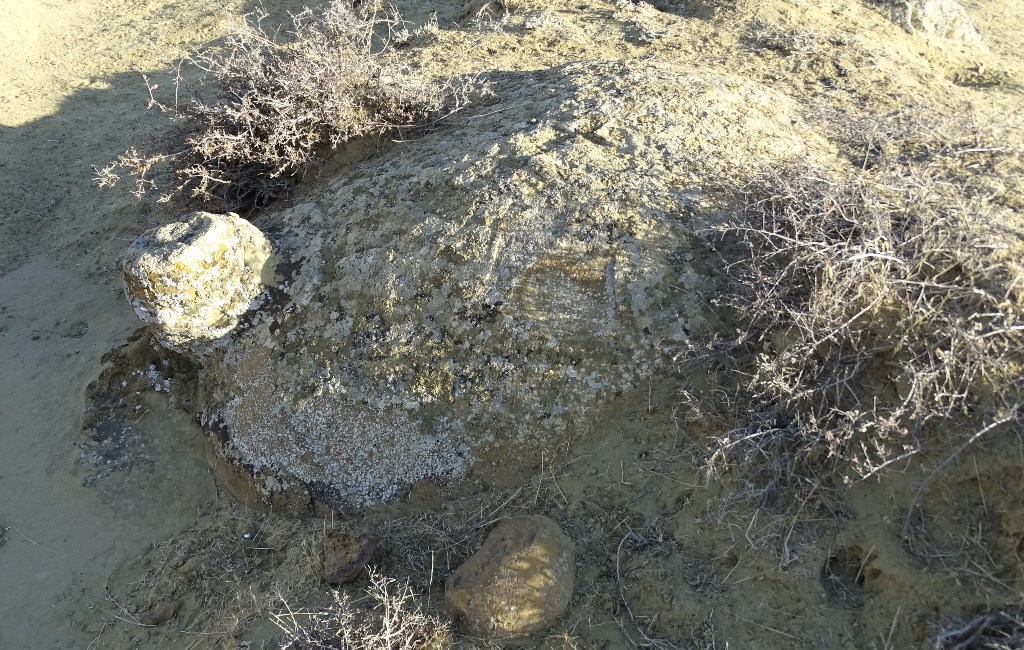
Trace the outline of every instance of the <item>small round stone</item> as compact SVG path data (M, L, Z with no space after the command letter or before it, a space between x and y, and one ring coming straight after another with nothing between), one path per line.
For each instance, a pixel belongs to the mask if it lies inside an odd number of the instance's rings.
M262 277L271 255L271 245L259 229L236 215L195 212L182 221L169 224L147 231L133 242L123 264L126 295L139 318L155 325L157 336L164 345L180 352L201 354L210 344L224 336L234 328L264 287Z
M446 582L445 605L463 629L471 635L493 638L523 638L547 629L563 616L571 600L575 577L575 548L573 543L552 520L539 514L504 520L491 532L479 550L455 571Z
M336 585L345 584L354 580L360 575L374 554L377 542L376 536L370 531L344 527L326 532L324 543L323 580L328 584Z

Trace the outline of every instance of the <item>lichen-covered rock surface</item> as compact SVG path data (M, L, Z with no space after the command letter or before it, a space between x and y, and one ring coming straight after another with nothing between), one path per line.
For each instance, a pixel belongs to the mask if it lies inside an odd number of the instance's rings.
M126 296L140 319L153 325L159 339L167 347L186 354L204 354L220 339L237 326L240 317L254 306L254 301L264 288L263 273L272 255L271 245L258 228L236 215L195 212L183 220L149 230L133 242L123 262Z
M707 188L751 162L828 156L828 145L804 125L792 101L751 80L694 69L619 62L576 64L539 72L492 77L500 101L438 131L357 165L313 201L300 203L271 218L268 227L292 270L277 309L264 309L204 370L203 422L228 432L230 453L259 471L280 472L356 503L385 500L419 478L459 475L478 457L500 458L506 465L534 462L546 446L556 446L583 429L588 415L602 402L643 383L669 358L667 352L707 325L701 295L712 282L690 250L693 231L715 212Z
M575 546L555 522L544 516L532 515L504 520L488 535L480 549L455 571L448 579L445 590L445 605L466 632L474 636L520 639L545 630L562 617L571 601L575 580Z
M890 5L895 21L909 31L921 33L928 36L966 43L978 47L984 47L981 37L974 22L962 6L955 0L891 0Z

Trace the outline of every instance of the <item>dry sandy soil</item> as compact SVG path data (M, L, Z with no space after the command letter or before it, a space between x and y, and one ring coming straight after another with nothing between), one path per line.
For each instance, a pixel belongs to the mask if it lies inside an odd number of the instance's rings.
M292 519L250 509L228 496L205 451L203 431L168 402L165 389L133 395L134 416L122 432L93 440L82 431L87 385L100 375L104 353L126 342L139 325L123 297L117 261L130 240L148 228L178 216L173 207L94 187L93 167L168 129L168 117L147 109L144 74L163 91L174 84L166 71L183 53L215 40L250 3L160 0L0 2L0 648L169 647L273 647L276 631L267 618L283 601L315 607L326 595L317 578L323 519ZM547 647L898 648L927 646L945 626L1024 602L1024 508L1021 477L1024 441L1014 436L972 449L932 482L913 545L902 536L906 507L937 457L849 487L831 509L765 508L735 480L708 481L694 462L703 432L679 414L679 378L669 374L606 406L591 434L536 462L529 476L473 473L460 485L417 484L402 502L347 515L376 528L382 541L375 562L386 575L411 580L429 611L439 612L444 578L473 550L494 520L519 512L544 513L559 522L579 546L579 577L573 606L563 622L535 644ZM969 0L965 5L981 28L987 53L904 33L863 3L777 0L711 10L712 3L664 2L641 6L588 0L580 2L510 3L512 15L478 13L484 3L401 4L408 19L421 25L436 10L439 29L420 57L425 67L460 72L524 71L580 60L647 57L709 66L769 83L813 111L818 105L868 116L897 112L912 100L952 111L969 105L983 121L1023 110L1024 8L1015 0ZM853 43L841 65L860 71L849 89L831 67L835 44L787 53L750 44L747 27L753 18L796 25ZM167 601L175 616L156 626L146 616ZM275 3L277 18L302 3ZM465 53L453 62L440 53ZM299 192L316 192L316 179Z

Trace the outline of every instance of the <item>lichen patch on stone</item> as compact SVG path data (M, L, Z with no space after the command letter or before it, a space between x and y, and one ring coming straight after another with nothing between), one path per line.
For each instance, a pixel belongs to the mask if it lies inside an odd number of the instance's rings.
M185 219L147 231L133 242L123 263L126 296L140 319L157 326L155 331L163 344L179 352L196 355L204 354L212 344L229 333L262 290L264 267L271 258L271 244L257 228L234 214L220 215L196 211Z

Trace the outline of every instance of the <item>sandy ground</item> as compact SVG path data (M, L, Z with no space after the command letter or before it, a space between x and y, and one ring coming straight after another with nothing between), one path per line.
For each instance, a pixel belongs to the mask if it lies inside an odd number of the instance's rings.
M91 639L73 619L66 601L84 602L103 597L103 585L113 568L186 525L213 493L213 483L198 454L200 438L188 418L157 403L139 422L156 459L150 470L139 469L131 486L123 472L121 490L83 486L87 476L77 464L85 385L96 377L102 354L122 342L138 325L121 292L115 268L118 251L147 224L148 213L130 199L95 192L90 180L92 166L122 149L128 135L148 132L155 116L144 113L143 82L136 70L148 69L222 27L225 14L216 6L198 3L4 2L0 6L0 237L0 401L0 526L7 528L0 556L0 648L83 648Z
M168 579L159 560L200 540L278 526L294 549L315 540L317 524L262 519L225 498L208 470L199 429L160 395L145 395L132 426L137 453L129 463L97 450L93 455L117 469L80 463L85 386L99 375L103 353L125 342L138 323L122 296L116 259L133 236L173 215L121 193L101 192L91 184L92 168L166 127L165 117L144 111L147 97L140 73L162 71L175 57L224 31L230 13L250 9L247 4L160 0L0 2L0 531L0 648L155 647L233 647L234 639L261 640L272 633L264 622L242 619L231 633L217 636L204 598L228 597L211 586L182 607L180 627L169 631L143 628L128 620ZM722 486L705 484L693 468L677 418L675 386L668 381L612 405L593 437L555 461L538 459L535 476L481 488L478 480L450 493L419 485L406 502L368 512L366 519L393 533L381 562L439 598L432 550L425 566L415 548L444 548L446 567L464 557L497 512L545 512L560 522L581 546L580 586L567 622L549 638L580 639L575 647L626 646L620 598L624 592L638 611L660 614L644 620L647 631L695 643L729 639L728 647L905 647L941 617L977 614L985 595L956 600L972 568L945 570L956 559L910 556L897 540L899 509L922 475L911 471L903 481L860 484L848 494L844 516L759 518L755 508L726 510ZM536 38L521 46L499 30L484 36L498 69L524 69L585 57L641 55L641 45L617 42L596 22L578 30L555 30L558 46ZM978 524L977 549L956 529L932 528L932 537L982 557L993 520L963 513L1020 508L1020 487L989 479L1003 471L997 464L983 481L966 469L947 483L947 507L936 508L933 523L946 514L967 530ZM1003 28L1023 20L1017 2L972 0L966 4L994 37L989 42L1012 75L1021 78L1012 53L1021 49L1023 32ZM674 56L715 59L712 29L697 24ZM947 73L964 61L928 54L906 68L908 87L933 63ZM297 565L300 556L271 561L250 552L261 581ZM982 563L994 580L1021 580L1019 570ZM611 4L583 3L579 12L609 21ZM1005 90L991 105L1020 106L1019 91ZM1007 472L1019 471L1013 447L1001 450ZM622 547L625 530L636 529L647 542ZM616 584L615 564L623 564L633 583ZM885 46L895 52L921 46L909 40ZM875 570L864 587L860 569L872 559ZM990 590L993 606L1008 599L997 585ZM444 5L441 18L461 15L461 9ZM446 525L450 538L431 536Z
M0 640L4 648L73 647L81 643L61 602L75 593L97 598L97 588L118 563L165 537L177 532L212 494L212 482L197 455L188 450L201 439L188 418L176 411L151 412L139 432L152 442L154 468L117 489L83 488L83 474L75 470L84 385L93 378L100 355L134 327L117 293L54 265L42 256L0 279L0 294L5 329L0 345L5 371L0 379L0 409L4 416L4 452L0 458L3 525L9 528L3 553Z

